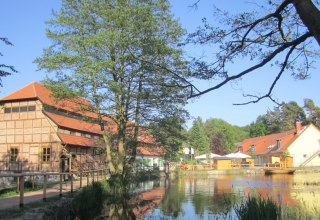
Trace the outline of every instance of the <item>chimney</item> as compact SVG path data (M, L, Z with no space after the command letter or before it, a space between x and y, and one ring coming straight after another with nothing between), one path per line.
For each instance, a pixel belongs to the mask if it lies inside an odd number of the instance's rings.
M281 147L281 139L278 139L276 142L276 148L278 151Z
M295 126L296 130L296 134L297 134L301 131L302 127L302 123L298 121L297 121Z

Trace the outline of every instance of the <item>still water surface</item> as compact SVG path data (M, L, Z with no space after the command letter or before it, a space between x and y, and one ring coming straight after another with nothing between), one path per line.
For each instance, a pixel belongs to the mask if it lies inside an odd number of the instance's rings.
M156 200L156 207L143 216L144 219L223 219L238 219L234 209L234 205L239 203L242 199L249 195L255 195L265 198L270 198L285 205L296 207L299 202L306 210L320 210L320 173L304 174L297 174L291 175L273 175L269 176L261 175L216 175L205 177L185 177L161 185L162 190L157 193L157 188L153 188L153 195Z

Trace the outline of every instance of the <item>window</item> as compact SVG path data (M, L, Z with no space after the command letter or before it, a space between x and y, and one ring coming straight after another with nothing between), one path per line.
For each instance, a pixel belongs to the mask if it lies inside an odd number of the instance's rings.
M255 152L256 150L256 146L255 145L251 145L251 152Z
M20 107L20 112L27 112L28 108L27 106L24 106Z
M14 162L17 161L18 153L18 148L11 148L10 151L10 162Z
M42 162L50 162L51 153L50 148L51 147L43 147L42 150Z
M24 112L35 111L36 110L36 106L34 105L30 106L24 106L18 107L6 108L4 109L4 113L9 113L13 112L15 113L20 112Z
M243 148L241 146L240 148L239 146L238 151L242 153L243 152Z
M28 106L28 111L35 111L36 110L36 106L34 105L32 106Z
M4 111L4 113L11 113L11 108L5 108Z
M19 107L13 107L12 110L12 112L16 112L14 113L19 112Z

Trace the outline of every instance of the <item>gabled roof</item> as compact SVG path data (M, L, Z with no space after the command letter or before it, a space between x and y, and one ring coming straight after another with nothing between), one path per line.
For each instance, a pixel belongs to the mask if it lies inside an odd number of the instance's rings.
M94 139L91 139L83 137L73 136L74 135L59 134L59 136L63 144L70 145L78 146L89 147L98 147L99 145L98 141Z
M84 121L76 119L69 117L67 117L49 112L44 112L46 115L60 127L68 128L70 129L82 131L90 133L99 134L101 134L101 130L99 125Z
M253 153L255 155L271 154L275 154L280 153L286 150L301 134L306 128L310 126L309 124L308 126L303 129L299 132L297 133L295 129L285 132L278 133L274 134L252 138L247 139L243 140L239 146L240 147L242 147L242 151L247 154L250 155ZM255 151L251 152L251 146L255 146ZM278 148L277 143L277 141L280 141L280 148Z
M39 99L42 103L56 108L75 113L81 112L81 114L86 116L96 118L96 114L89 112L84 111L84 108L90 106L90 104L87 100L80 98L76 98L61 100L56 99L52 94L52 91L46 87L42 84L37 82L33 82L20 89L0 99L0 102L16 101L23 100L34 100Z

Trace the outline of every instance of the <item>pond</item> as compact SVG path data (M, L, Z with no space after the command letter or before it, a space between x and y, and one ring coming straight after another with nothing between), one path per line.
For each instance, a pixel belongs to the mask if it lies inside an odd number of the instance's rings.
M157 201L154 208L143 215L143 219L234 219L238 219L234 207L249 195L255 195L264 198L271 198L276 202L291 207L302 207L304 211L312 216L315 213L319 218L320 208L320 173L304 174L297 173L293 175L272 175L268 176L262 175L215 175L204 177L186 177L171 181L163 185L165 190L161 190L157 196ZM153 191L153 196L157 193L157 191Z

